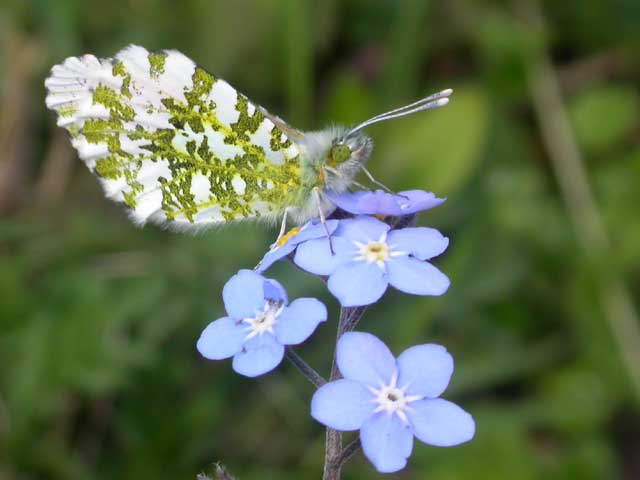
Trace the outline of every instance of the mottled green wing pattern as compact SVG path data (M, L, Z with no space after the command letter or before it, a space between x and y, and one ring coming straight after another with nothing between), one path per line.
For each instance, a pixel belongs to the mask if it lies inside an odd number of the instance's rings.
M268 113L255 105L225 82L200 69L187 57L176 51L150 53L142 47L131 46L118 53L114 59L99 59L90 55L68 58L62 64L54 66L45 84L48 91L47 106L58 113L58 124L68 130L80 157L100 180L108 197L127 206L134 221L139 224L151 222L179 229L183 229L254 217L272 218L283 211L289 199L299 190L301 181L298 147L281 128L275 125Z

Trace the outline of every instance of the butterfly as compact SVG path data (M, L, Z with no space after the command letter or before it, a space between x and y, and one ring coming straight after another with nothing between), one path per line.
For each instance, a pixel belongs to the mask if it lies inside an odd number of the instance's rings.
M197 230L213 225L253 218L282 223L281 235L289 217L299 224L316 217L325 218L335 207L322 192L329 190L339 194L355 186L355 175L362 170L372 182L379 184L365 167L374 143L362 132L367 125L445 105L452 91L448 89L369 119L351 128L337 126L318 131L304 132L294 128L238 92L226 82L205 71L183 54L174 50L151 52L140 46L131 45L117 53L114 58L99 59L92 55L70 57L52 68L44 84L47 90L46 105L57 113L57 125L66 129L79 156L101 183L107 197L125 205L131 219L138 225L152 223L178 231Z

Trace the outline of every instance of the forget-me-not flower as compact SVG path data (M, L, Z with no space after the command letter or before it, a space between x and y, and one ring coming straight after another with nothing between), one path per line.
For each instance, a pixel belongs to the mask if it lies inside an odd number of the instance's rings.
M388 193L381 190L369 191L346 192L339 194L328 190L324 192L329 200L344 211L354 214L384 215L395 216L408 215L432 208L439 205L446 200L436 197L433 193L420 190L412 190L399 192L396 194Z
M396 359L384 343L370 333L350 332L342 335L337 344L337 365L344 378L323 385L312 397L311 414L318 421L331 428L342 431L360 430L360 438L364 454L374 465L377 470L385 473L394 472L404 468L412 450L414 436L426 444L437 446L453 446L470 440L475 434L475 423L470 414L451 402L438 398L445 390L453 372L453 359L443 346L431 344L419 345L407 349Z
M272 245L270 249L264 256L258 265L255 269L256 272L262 273L279 260L285 257L295 250L296 246L301 243L309 240L328 236L327 233L332 234L338 226L338 220L328 220L324 227L318 219L314 219L299 227L294 227L283 235L277 242Z
M368 305L377 301L385 292L389 284L403 292L418 295L442 295L449 287L449 280L441 271L426 261L442 253L448 247L448 239L434 229L423 227L418 227L390 230L390 225L368 216L359 216L352 219L342 220L331 238L331 245L328 238L319 238L302 243L297 247L294 262L303 269L318 275L328 276L327 287L344 307Z
M226 283L223 290L223 301L228 315L209 324L202 333L197 343L197 349L205 358L219 360L233 357L232 367L236 372L249 377L253 377L266 373L280 364L284 355L284 346L298 344L306 340L314 331L319 323L327 319L327 308L315 298L302 298L295 300L289 304L285 290L277 281L265 278L251 270L241 270Z

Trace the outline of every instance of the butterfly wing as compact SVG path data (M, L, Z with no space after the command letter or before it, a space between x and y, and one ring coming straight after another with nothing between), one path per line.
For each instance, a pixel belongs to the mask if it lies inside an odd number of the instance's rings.
M286 125L283 121L277 126L266 111L252 103L223 80L216 78L195 65L193 61L177 51L149 52L142 47L130 46L118 53L114 59L99 59L91 55L72 57L53 67L45 83L48 93L45 104L58 113L58 124L70 132L73 144L82 160L99 179L108 197L125 205L136 224L151 222L179 230L254 217L272 217L284 211L287 199L299 189L301 180L299 149L284 131Z
M262 114L275 124L276 128L286 135L287 138L294 142L300 142L304 141L305 133L287 124L284 120L277 116L269 112L262 107L258 107Z

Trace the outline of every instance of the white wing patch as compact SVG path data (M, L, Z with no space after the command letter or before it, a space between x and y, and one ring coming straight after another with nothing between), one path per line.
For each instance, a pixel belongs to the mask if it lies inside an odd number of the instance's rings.
M210 200L210 182L207 176L203 175L202 173L198 172L192 178L191 189L191 193L194 197L195 202L200 203L206 202Z
M233 178L231 183L234 190L236 194L241 195L245 194L246 188L246 182L244 181L240 175L236 174Z
M134 221L142 225L149 221L180 229L253 217L272 216L281 213L300 188L301 178L299 159L300 150L284 131L286 124L250 102L227 83L208 74L182 53L175 51L152 53L139 46L130 46L118 53L114 59L99 59L91 55L72 57L53 67L45 83L48 93L45 104L58 113L57 124L68 130L80 157L99 179L108 197L127 206Z
M209 99L215 103L215 111L216 115L220 121L227 125L237 122L240 114L236 109L235 106L237 102L237 92L229 84L222 80L219 80L213 85L209 94Z

